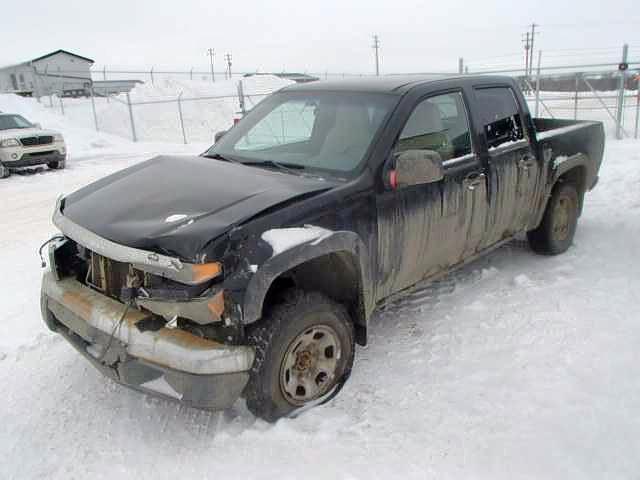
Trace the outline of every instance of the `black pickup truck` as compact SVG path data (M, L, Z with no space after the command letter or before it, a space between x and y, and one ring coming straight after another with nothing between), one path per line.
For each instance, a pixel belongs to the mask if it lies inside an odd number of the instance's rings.
M113 174L58 200L52 220L62 233L49 241L49 268L44 275L41 300L44 319L50 329L62 335L99 369L117 382L201 408L222 409L243 395L251 412L270 421L331 399L347 381L354 361L355 344L366 344L368 320L377 307L472 260L526 231L532 250L544 254L561 254L571 245L585 193L596 185L605 145L602 123L532 118L517 83L507 77L467 76L435 80L406 78L311 83L287 87L265 99L203 154L195 157L161 156Z

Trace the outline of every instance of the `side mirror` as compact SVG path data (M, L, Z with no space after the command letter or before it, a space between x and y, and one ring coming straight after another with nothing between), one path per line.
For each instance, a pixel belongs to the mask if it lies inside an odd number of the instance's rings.
M42 127L40 123L35 123L33 124L34 128L41 129L42 129Z
M225 131L218 131L214 136L214 143L216 143L227 133L226 129Z
M444 173L441 156L438 152L431 150L407 150L397 154L395 161L395 169L390 172L389 183L393 189L401 188L407 186L418 185L432 183L439 181L444 178Z

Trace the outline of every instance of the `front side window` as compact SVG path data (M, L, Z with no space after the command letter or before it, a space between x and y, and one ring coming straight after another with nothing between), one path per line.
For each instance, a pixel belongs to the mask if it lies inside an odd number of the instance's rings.
M219 155L242 163L261 164L267 165L274 162L296 168L332 172L352 172L361 164L379 128L398 100L396 96L375 93L293 91L274 94L261 102L237 125L219 140L205 155L210 156Z
M483 117L483 125L489 148L493 149L505 144L524 139L524 132L522 126L522 121L516 99L512 90L507 87L476 88L475 94Z
M472 153L471 138L466 110L461 93L455 92L428 98L420 102L415 108L404 127L397 142L395 151L400 152L414 149L436 151L440 157L444 161L463 156Z

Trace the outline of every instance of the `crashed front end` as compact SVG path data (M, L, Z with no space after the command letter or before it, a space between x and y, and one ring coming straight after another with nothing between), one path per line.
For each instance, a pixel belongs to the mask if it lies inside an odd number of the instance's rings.
M238 344L241 337L240 329L227 313L231 305L225 305L225 293L221 286L222 266L215 262L197 264L185 263L177 258L121 245L100 237L78 225L63 215L64 199L56 204L53 221L63 234L49 243L49 270L43 276L41 303L44 321L50 329L60 334L102 372L121 384L153 394L174 399L198 408L223 409L234 403L247 383L254 356L252 347Z

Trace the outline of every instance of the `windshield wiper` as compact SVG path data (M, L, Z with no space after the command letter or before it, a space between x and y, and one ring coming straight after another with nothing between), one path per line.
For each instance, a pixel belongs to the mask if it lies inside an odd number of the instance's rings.
M304 170L307 168L303 165L292 163L286 163L278 162L271 160L266 160L262 161L252 161L242 162L243 165L256 166L274 167L284 171L288 171L294 173L299 173L295 170Z
M212 154L206 154L202 155L206 158L209 158L228 162L230 163L241 164L243 163L239 161L226 156L224 156L218 153L214 153Z

